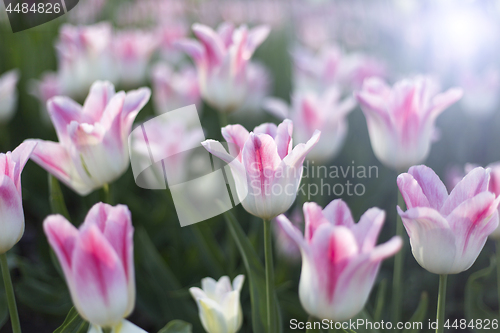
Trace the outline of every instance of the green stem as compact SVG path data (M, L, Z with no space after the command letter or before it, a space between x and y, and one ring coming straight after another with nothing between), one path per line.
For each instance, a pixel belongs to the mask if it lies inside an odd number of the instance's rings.
M4 254L0 254L0 261L6 294L7 301L11 320L12 332L15 333L21 333L21 328L15 298L14 291L10 274L8 266L6 253L2 253Z
M272 333L275 326L275 318L274 313L275 309L274 298L274 272L273 268L272 245L271 222L272 221L263 219L264 227L264 236L265 258L266 284L266 292L267 314L267 319L268 333Z
M500 241L499 239L496 243L496 258L497 276L497 293L499 305L499 316L500 314Z
M218 112L219 124L221 128L222 128L228 125L227 116L227 114L223 112Z
M442 333L444 332L445 310L446 294L447 278L447 274L442 274L444 275L440 275L439 284L438 304L437 307L437 324L436 333Z
M394 264L393 278L392 295L392 322L395 323L399 322L401 318L402 288L402 280L404 260L404 245L400 251L396 254ZM396 228L396 234L404 240L404 227L400 216L397 213ZM406 210L406 206L402 195L398 189L398 205L402 210Z
M110 187L108 183L105 183L102 188L101 200L105 203L110 204L111 204L111 198Z

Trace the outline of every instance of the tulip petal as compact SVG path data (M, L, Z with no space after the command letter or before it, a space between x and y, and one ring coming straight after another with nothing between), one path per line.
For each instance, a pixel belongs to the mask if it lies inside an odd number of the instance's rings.
M358 254L357 243L352 232L347 227L341 226L334 226L327 224L322 224L317 230L310 243L315 245L311 249L311 255L314 261L319 278L321 288L326 294L330 304L335 297L334 294L338 279L344 269L349 264L349 259Z
M331 224L336 225L342 225L347 227L351 227L355 224L350 210L346 203L340 199L336 199L329 203L323 210L323 215Z
M212 332L229 333L228 328L227 330L226 320L222 311L219 305L213 300L209 298L198 299L199 310L200 312L200 318L203 326L206 331L212 333Z
M89 94L86 99L83 106L83 113L91 119L93 123L99 121L107 105L115 94L115 89L112 83L105 81L97 81L92 84L90 89Z
M280 164L281 160L278 154L276 144L274 140L270 135L264 134L257 134L251 133L243 149L242 161L250 182L254 182L255 186L260 188L261 194L266 193L270 193L269 187L272 185L274 177L274 172Z
M307 202L303 204L303 209L305 221L305 232L304 237L306 241L310 243L314 235L317 228L323 224L328 224L330 223L335 224L337 220L329 220L324 216L322 208L317 204L313 202ZM337 212L341 213L340 208Z
M130 322L131 321L123 320L122 319L121 323L116 326L112 329L111 333L147 333L146 331Z
M1 229L0 238L0 255L11 249L19 240L22 236L24 232L24 214L22 206L22 198L12 179L6 175L0 174L0 231Z
M296 169L302 165L304 160L306 156L317 143L319 141L321 133L320 131L316 130L311 138L305 143L307 144L301 143L294 147L292 151L283 159L283 162L290 167Z
M429 201L423 192L422 188L418 182L411 174L407 173L402 173L397 178L397 184L400 192L405 202L408 209L419 207L432 207ZM434 200L433 204L436 206L437 204ZM441 207L439 205L438 209Z
M276 133L275 140L280 158L282 159L290 153L292 149L292 142L293 124L291 120L285 119L282 123L278 125L277 131Z
M418 183L423 193L427 199L430 206L431 207L439 211L448 197L448 193L446 187L434 171L430 168L424 165L410 167L408 172ZM425 206L415 202L414 206Z
M459 88L452 88L444 92L439 94L435 96L432 100L432 105L430 113L430 117L437 117L440 113L453 104L462 98L463 94L463 89Z
M456 267L457 273L467 269L473 264L484 245L488 237L498 226L498 215L492 216L498 214L497 209L500 197L495 200L494 194L489 192L483 192L462 203L451 212L447 218L454 233L456 238L457 255L460 259L459 267Z
M236 276L232 284L233 290L241 292L242 288L244 283L245 277L243 274L239 274L241 275Z
M304 239L304 237L299 229L289 221L289 219L283 214L280 215L276 217L276 222L279 223L284 232L297 244L301 250L306 250L307 248L307 244Z
M81 175L76 169L66 149L59 143L41 140L32 140L38 143L30 157L31 159L66 185L74 190L81 195L86 195L93 190L93 186L84 180Z
M381 229L384 223L385 219L385 212L378 208L371 208L364 213L361 217L359 222L353 225L352 230L356 238L361 251L361 253L367 253L373 250L375 246Z
M102 203L98 203L91 208L85 219L84 226L96 225L113 248L118 256L123 266L126 277L128 288L128 307L125 316L128 316L132 311L135 305L135 274L133 256L133 235L134 231L131 220L131 214L127 206L123 205L118 205L114 207L110 205Z
M251 29L248 34L245 57L250 58L253 54L256 48L264 42L264 41L268 36L271 30L269 26L265 25L261 25Z
M481 192L488 191L489 175L489 170L484 169L479 166L468 173L455 187L451 192L449 196L444 203L441 209L441 213L446 216L452 212L455 208L468 199L473 197Z
M96 225L91 225L80 230L80 236L76 243L73 255L73 262L72 273L74 281L74 290L72 290L72 295L74 303L78 300L80 307L79 311L86 319L95 324L106 327L117 325L123 318L128 306L128 288L124 270L119 258L113 248L109 243Z
M240 301L240 291L231 291L226 295L225 299L221 302L220 306L225 317L228 332L237 332L242 325L243 319Z
M73 253L78 235L78 230L65 218L61 215L50 215L43 221L43 228L50 244L55 253L64 272L67 277L67 281L71 281Z
M194 24L192 28L193 32L197 38L201 41L205 49L205 53L210 66L219 65L222 61L224 54L225 47L223 42L219 35L215 31L209 27L201 24Z
M73 121L92 123L82 111L82 106L67 97L57 96L50 99L47 103L47 110L56 131L59 142L64 145L68 143L68 139L67 126Z
M148 87L144 87L138 89L127 92L124 102L123 106L123 110L121 114L122 122L121 128L122 136L125 140L131 131L132 125L138 113L148 102L151 96L151 91Z
M21 194L21 173L30 156L37 145L36 141L27 140L19 145L12 153L11 157L13 162L15 162L14 174L12 179L16 185L16 187Z
M273 138L274 139L275 138L277 134L278 128L274 123L264 123L254 128L253 133L258 134L267 134Z
M241 163L241 152L243 149L244 145L247 140L249 136L249 132L242 126L238 124L234 125L229 125L222 128L221 131L224 138L228 144L231 155L238 158Z
M418 263L427 270L436 274L447 274L452 272L453 264L457 254L455 242L455 236L449 225L448 221L438 212L431 208L426 207L410 209L403 213L398 206L398 212L402 219L406 230L409 236L413 254Z
M174 44L177 48L183 51L189 55L199 66L202 66L202 64L205 59L205 51L201 43L194 39L183 39L181 40L175 41Z

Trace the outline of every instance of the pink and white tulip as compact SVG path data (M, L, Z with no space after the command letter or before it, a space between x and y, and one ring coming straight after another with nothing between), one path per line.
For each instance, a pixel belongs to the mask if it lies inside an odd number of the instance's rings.
M20 75L18 70L14 69L7 72L0 76L0 123L4 123L10 120L14 114L17 104L18 95L16 87Z
M458 88L452 88L443 93L439 93L440 89L436 81L429 77L423 76L418 76L412 79L406 79L398 82L391 88L382 80L378 78L370 78L364 81L362 90L355 94L360 104L366 119L372 147L376 157L384 164L389 167L398 170L406 169L413 165L421 163L426 159L430 151L431 143L435 135L435 120L444 110L462 97L462 90Z
M113 31L112 26L108 23L100 23L95 25L85 26L74 26L67 24L63 25L60 30L59 39L56 45L58 57L58 70L57 74L60 86L63 88L63 94L73 97L82 97L90 87L95 80L108 80L116 83L117 80L116 69L113 59L112 48Z
M294 78L294 88L299 91L308 91L312 90L321 93L333 86L341 87L343 91L348 92L360 88L365 78L368 78L372 76L385 77L387 73L385 66L382 62L365 54L359 53L348 54L344 53L335 45L325 45L316 53L304 48L298 48L293 52Z
M128 87L134 87L144 83L146 79L148 70L148 65L151 58L159 43L159 38L155 33L151 32L136 30L125 31L117 32L113 37L112 45L115 64L120 83Z
M195 69L191 66L185 66L176 71L165 63L160 63L153 67L151 74L153 89L153 100L155 104L155 111L160 114L175 110L192 104L196 104L198 111L201 106L201 99L198 80Z
M124 205L111 206L107 204L99 203L91 208L79 230L75 227L61 215L49 215L42 224L49 242L57 257L64 273L74 306L82 317L91 323L91 332L95 333L102 332L102 328L111 328L113 333L140 333L144 331L124 319L134 310L136 296L135 285L135 275L133 255L133 229L130 210Z
M271 123L266 123L257 127L250 133L241 125L228 125L222 129L222 134L229 145L229 154L219 141L207 140L201 143L208 151L229 164L235 182L237 195L244 208L250 213L261 218L269 220L288 210L294 201L301 181L304 160L307 155L317 143L320 137L320 131L315 131L313 135L305 144L301 143L292 149L292 139L293 125L291 120L286 119L278 126Z
M249 87L248 66L255 49L267 38L270 30L267 26L259 26L249 30L245 25L235 29L230 23L222 23L216 31L206 25L194 24L192 29L198 40L183 40L178 42L179 46L193 58L197 68L201 94L204 100L219 111L226 113L234 111L243 105L246 99Z
M355 223L348 207L340 198L333 201L322 210L320 206L315 203L305 203L303 208L305 219L305 231L304 235L283 215L278 216L277 220L283 228L294 240L300 248L302 256L302 267L299 285L299 297L302 305L306 312L317 318L338 321L347 320L355 316L364 308L380 267L381 261L397 253L402 246L402 239L397 235L384 244L376 246L377 239L385 219L385 212L377 208L371 208L363 214L359 222Z
M115 180L125 172L129 164L128 145L128 138L134 119L150 98L150 92L149 88L143 88L126 93L122 91L116 93L113 85L108 82L97 81L92 86L83 106L66 97L53 97L47 104L47 108L58 137L59 142L40 140L27 140L38 142L37 147L30 158L65 184L81 195L87 195L91 191Z
M17 147L14 151L5 154L0 153L0 226L1 231L0 235L0 255L11 249L20 239L24 232L25 222L22 202L21 179L21 173L34 148L37 144L33 142L29 143L23 143Z
M433 170L423 165L411 167L408 172L398 176L397 182L408 209L405 213L398 206L398 212L409 236L413 255L419 264L428 271L437 274L457 274L470 268L475 261L483 247L489 235L497 228L499 221L497 208L500 201L500 197L496 198L495 194L488 191L488 187L490 180L490 170L478 167L469 172L455 187L449 195L445 186Z
M202 289L195 287L189 289L192 296L195 300L198 306L200 320L204 328L207 333L234 333L238 332L242 325L243 317L240 301L240 294L244 281L244 275L239 275L234 279L232 285L228 276L223 276L217 281L209 277L202 279Z
M271 98L266 100L264 107L279 118L291 118L295 126L294 139L300 142L303 142L312 136L315 130L320 130L323 134L317 145L308 153L308 158L317 161L324 162L334 157L340 152L347 134L348 126L346 117L355 106L356 102L353 98L347 98L341 101L341 93L336 87L332 87L322 94L318 94L311 91L303 93L299 92L294 93L292 97L292 106L288 107L285 102L279 99Z

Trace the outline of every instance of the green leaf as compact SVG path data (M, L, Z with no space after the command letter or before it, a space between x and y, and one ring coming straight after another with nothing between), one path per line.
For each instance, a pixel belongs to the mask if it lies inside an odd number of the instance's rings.
M145 308L145 312L159 320L171 320L175 318L190 319L197 318L196 307L194 303L189 303L190 297L188 292L182 288L176 277L156 249L144 228L137 228L135 244L136 254L136 264L138 304Z
M415 312L412 316L408 322L419 324L422 324L423 329L423 322L425 318L427 312L428 304L428 296L426 292L422 292L419 304ZM420 332L420 328L419 330L417 326L413 327L410 329L406 329L402 332L404 333L416 333Z
M70 218L59 183L55 177L48 173L49 195L49 199L51 210L53 214L59 214L63 215L66 219L70 220Z
M192 333L192 325L189 323L185 322L181 320L173 320L170 322L157 333Z
M357 319L362 319L366 322L370 322L373 323L375 322L368 312L364 308L357 316L352 319L353 321L357 321ZM372 327L372 328L364 326L360 327L358 327L358 333L379 333L379 330L376 329Z
M485 290L484 282L494 274L496 263L494 258L492 258L488 267L472 274L467 281L465 289L465 316L467 320L488 319L491 321L498 318L497 313L491 310L484 302L483 297L486 292L492 292L489 290ZM491 332L491 330L474 328L474 331L478 333L487 332Z
M72 307L62 325L53 332L56 333L87 333L89 324L81 318L77 311Z
M260 260L248 238L232 213L229 211L223 213L229 229L234 238L243 261L248 275L251 303L252 313L252 324L253 332L266 332L266 324L267 320L266 307L266 294L265 271L263 266ZM280 316L279 303L275 293L276 304L275 315L279 326L271 331L274 332L282 332L282 325Z
M378 287L376 298L374 314L373 317L375 322L380 322L382 315L383 310L384 308L386 291L387 289L387 279L383 279L380 283Z

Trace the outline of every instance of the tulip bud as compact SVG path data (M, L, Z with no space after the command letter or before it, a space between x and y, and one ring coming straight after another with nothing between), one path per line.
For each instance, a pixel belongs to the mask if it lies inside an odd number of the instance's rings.
M21 173L29 157L36 145L33 141L29 143L23 143L16 148L13 152L7 152L6 154L0 153L0 231L0 255L11 249L20 239L24 232L25 222L22 204L21 181Z
M315 203L305 203L303 207L305 219L305 235L283 215L278 216L277 221L301 249L302 259L302 266L299 287L299 295L300 301L307 313L320 319L327 319L335 321L345 321L355 316L364 308L378 272L382 260L392 256L399 251L402 246L402 241L400 237L396 236L384 244L376 246L376 241L384 222L385 212L377 208L372 208L365 212L358 223L354 223L349 207L340 199L333 201L323 209Z
M91 332L102 332L102 328L113 328L112 332L129 333L139 333L145 331L124 320L132 311L135 304L135 277L133 255L133 230L130 211L123 205L111 206L100 202L90 209L81 227L77 229L61 215L51 215L45 219L43 227L48 240L56 255L63 270L73 303L80 315L92 324Z
M296 197L302 175L303 164L305 157L317 143L320 137L320 132L316 130L306 144L302 143L292 149L292 138L293 126L292 121L286 119L278 126L271 123L266 123L257 127L250 133L241 125L228 125L222 129L222 134L229 144L230 154L226 151L219 141L207 140L201 143L208 151L229 164L236 186L237 195L244 208L250 213L264 219L271 219L289 209Z
M217 281L209 277L202 279L202 289L195 287L189 289L192 296L195 300L198 306L200 319L204 328L207 333L233 333L238 332L242 325L243 317L240 301L240 294L244 281L244 275L238 275L233 281L232 286L228 276L223 276Z
M478 167L469 172L453 189L449 195L445 186L433 170L423 165L410 167L409 172L399 175L397 181L399 189L405 201L408 210L404 213L398 206L398 212L408 233L413 254L418 263L427 270L436 274L456 274L466 270L474 263L490 234L497 228L499 221L497 208L500 201L500 197L496 198L494 193L488 192L488 186L490 179L490 171Z
M128 139L134 119L150 98L150 91L147 87L125 93L123 91L116 93L113 85L108 82L97 81L92 86L83 107L69 98L60 96L52 98L47 104L48 111L60 142L55 142L40 140L27 140L39 142L31 158L38 164L65 184L81 195L86 195L93 190L113 181L125 172L129 164L128 145Z

